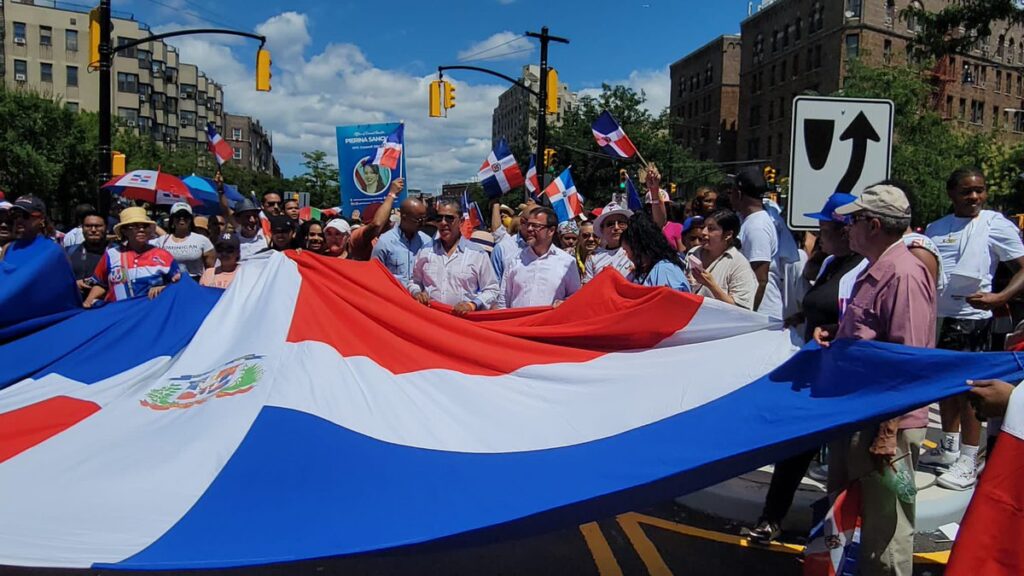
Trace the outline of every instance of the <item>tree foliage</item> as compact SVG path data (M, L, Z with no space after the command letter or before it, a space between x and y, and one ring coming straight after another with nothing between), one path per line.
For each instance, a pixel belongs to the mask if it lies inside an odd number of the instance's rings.
M549 129L549 147L556 149L555 174L571 165L573 178L578 190L587 198L589 206L604 206L618 190L619 168L626 168L636 180L635 170L640 164L638 159L622 160L609 158L597 147L592 136L591 125L604 109L614 116L647 161L656 163L663 177L665 189L672 181L679 186L679 196L703 184L721 181L722 173L714 164L696 160L688 150L672 142L669 136L669 118L667 110L656 116L645 109L646 95L621 85L611 86L605 84L597 97L583 96L576 107L562 115L562 125Z
M1018 0L960 0L947 4L943 9L936 11L929 11L923 8L908 7L901 14L902 19L915 21L919 28L919 32L912 42L914 48L920 55L938 58L948 55L966 53L980 41L986 41L991 37L994 30L998 33L1000 25L1024 24L1024 10Z
M332 207L340 204L339 179L339 169L328 161L326 152L317 149L311 152L303 152L303 165L307 172L298 178L302 185L302 191L310 193L310 202L312 206Z
M923 225L945 214L949 206L944 184L949 174L960 166L982 165L992 150L993 136L989 134L973 134L956 130L953 125L942 119L931 104L933 89L924 70L919 68L905 67L872 68L858 62L852 62L843 88L837 95L852 97L891 99L895 106L891 177L907 185L913 199L914 225Z

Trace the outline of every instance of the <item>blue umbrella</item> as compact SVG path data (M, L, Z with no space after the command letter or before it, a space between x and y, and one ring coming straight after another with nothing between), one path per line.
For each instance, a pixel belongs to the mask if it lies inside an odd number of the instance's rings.
M196 206L195 211L200 214L209 215L220 214L221 211L215 183L212 179L193 174L182 179L194 197L202 202L202 205ZM238 192L237 187L228 184L224 184L224 191L230 203L233 204L243 199L243 196Z

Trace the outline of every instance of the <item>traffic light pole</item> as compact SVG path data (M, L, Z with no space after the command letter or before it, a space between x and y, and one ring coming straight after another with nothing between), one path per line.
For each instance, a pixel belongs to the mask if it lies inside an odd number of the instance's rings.
M540 78L538 94L537 149L535 160L539 183L542 189L547 185L544 179L546 174L544 153L546 146L547 112L546 107L548 83L548 44L552 41L568 44L569 40L565 38L550 36L548 27L543 26L540 33L526 32L526 36L540 39Z
M98 171L99 175L99 187L111 178L112 166L112 92L111 73L114 56L118 53L147 43L172 37L201 34L221 34L241 36L260 40L260 50L265 45L266 39L263 35L225 29L189 29L153 35L139 39L114 47L111 40L112 21L111 14L111 0L100 0L99 9L99 105L98 117L99 121ZM108 214L109 206L103 202L102 190L98 190L97 199L101 213Z

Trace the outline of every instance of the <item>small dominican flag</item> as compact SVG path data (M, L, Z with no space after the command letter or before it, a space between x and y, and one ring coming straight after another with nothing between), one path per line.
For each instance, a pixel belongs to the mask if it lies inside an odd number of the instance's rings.
M626 180L627 196L627 200L628 208L634 212L643 210L643 206L638 192L631 179L627 176Z
M484 224L482 213L476 202L470 201L468 194L468 190L464 190L462 197L462 203L463 209L462 214L463 218L460 230L463 236L468 239L474 230L482 228Z
M569 167L551 182L545 190L545 194L561 223L572 219L583 212L583 204L585 199L577 191L571 176Z
M370 164L382 166L392 170L397 168L402 154L404 141L404 123L400 123L396 129L390 134L387 137L377 149L374 157Z
M502 138L483 163L478 173L478 178L488 196L492 198L498 197L513 189L524 185L524 179L521 171L504 138Z
M859 553L861 522L861 484L855 481L837 495L822 519L812 530L809 536L809 542L804 552L803 576L854 576L858 575L857 564ZM827 505L828 499L824 498L821 502Z
M539 181L536 168L536 158L535 154L531 154L529 162L529 167L526 176L525 185L530 195L534 200L539 200L538 196L540 189Z
M598 145L609 155L624 158L629 158L636 154L636 148L612 115L605 109L592 125L592 131Z
M218 166L222 165L233 157L233 152L232 148L218 133L213 123L207 123L207 143L209 151L215 156Z

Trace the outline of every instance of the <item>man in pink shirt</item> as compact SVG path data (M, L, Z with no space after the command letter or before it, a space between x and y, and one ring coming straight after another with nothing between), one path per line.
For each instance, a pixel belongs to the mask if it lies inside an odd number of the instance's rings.
M852 250L864 256L870 263L856 281L851 299L838 327L815 329L815 339L824 346L834 337L882 341L920 347L935 347L936 301L935 285L926 267L906 247L901 239L911 220L910 206L903 191L891 185L876 185L866 189L856 201L838 208L835 213L849 218L847 228ZM928 421L928 410L926 406L899 417L877 424L871 424L849 437L830 443L828 488L830 492L841 490L851 481L859 479L862 487L862 524L859 568L862 574L911 575L913 571L913 546L915 503L902 501L882 480L882 475L890 465L898 470L908 467L912 479Z

